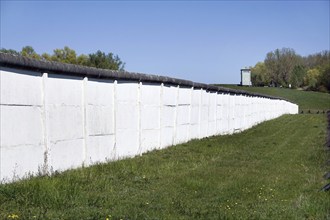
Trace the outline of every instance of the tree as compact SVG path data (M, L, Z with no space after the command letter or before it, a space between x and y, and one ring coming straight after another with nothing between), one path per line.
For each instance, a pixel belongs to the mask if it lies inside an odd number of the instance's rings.
M91 66L90 63L89 56L85 55L86 54L82 54L78 56L77 59L77 64L80 65L87 66Z
M308 86L307 87L307 89L312 90L316 90L318 81L319 81L320 73L320 71L316 68L311 69L307 70L307 72L304 78L304 85Z
M77 64L77 57L76 52L72 49L68 48L70 47L65 46L64 49L56 49L52 52L54 52L51 58L52 60L53 61L62 62L64 63Z
M311 69L317 67L325 66L329 64L330 62L330 51L325 50L325 51L320 52L315 54L309 55L308 56L303 58L304 64L308 69Z
M19 55L36 59L41 60L53 61L65 63L76 64L80 65L113 70L124 70L125 63L121 61L121 60L118 56L111 53L106 54L99 50L95 53L89 54L88 55L82 54L78 56L74 50L66 46L62 49L57 49L53 50L53 54L44 53L41 55L37 54L34 49L30 46L26 46L22 48L21 53L14 50L0 49L0 52L5 53L9 53L15 55Z
M52 56L51 55L47 53L43 53L41 56L41 59L45 60L50 61L52 60Z
M295 66L300 64L301 60L301 57L297 55L293 49L287 48L282 48L281 50L277 48L274 52L269 52L266 57L264 62L267 70L267 75L269 75L271 82L276 86L280 85L285 87L292 82L290 82L292 72Z
M313 90L325 92L330 92L330 51L328 50L313 54L303 57L295 53L294 49L286 48L282 48L267 53L264 63L258 62L251 70L251 74L253 85L260 86L270 84L274 86L287 86L291 83L292 88L296 88L300 87L309 90Z
M39 59L41 58L40 55L37 54L33 48L34 47L28 46L24 46L26 47L23 47L20 53L23 56L36 59L40 60Z
M255 66L251 68L251 77L252 85L257 86L264 86L269 84L270 80L268 75L267 74L267 70L265 64L262 62L258 62Z
M99 50L96 53L90 54L89 55L90 66L98 68L108 69L115 70L124 70L124 64L116 54L115 56L111 53L105 54L105 53Z
M326 92L330 92L330 62L326 65L322 66L321 71L319 83L320 85L319 90L322 91Z
M25 46L25 48L24 46L20 52L19 52L15 50L11 49L7 49L9 50L2 48L0 51L0 52L7 53L14 55L20 55L26 57L27 57L35 59L39 59L37 60L41 59L41 56L35 52L36 51L32 48L34 47L29 46Z
M2 48L1 47L0 52L4 53L8 53L14 55L19 55L21 54L17 51L12 49L8 49Z
M266 68L266 73L268 76L272 85L277 86L277 84L279 81L279 73L278 60L279 58L278 51L274 51L276 52L271 52L267 53L264 63Z
M306 74L306 70L304 66L302 65L296 65L293 69L291 74L290 81L292 88L296 88L301 87L304 83L304 78Z

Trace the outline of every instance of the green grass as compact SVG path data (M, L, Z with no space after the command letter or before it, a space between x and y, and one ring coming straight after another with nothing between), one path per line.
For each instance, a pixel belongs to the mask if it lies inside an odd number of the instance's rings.
M66 172L49 177L39 177L10 184L0 185L0 219L8 219L8 215L15 214L21 219L107 219L177 219L330 219L330 196L328 192L319 192L320 188L328 182L321 177L329 168L325 163L327 155L324 150L326 131L326 119L324 115L301 115L287 115L261 124L253 128L238 134L213 137L171 147L163 150L150 152L139 157Z
M274 96L286 98L286 99L299 105L299 110L310 110L314 112L318 110L325 110L330 109L330 93L325 93L308 91L304 91L293 89L282 88L262 87L245 87L234 85L222 85L220 86L236 89L259 93Z

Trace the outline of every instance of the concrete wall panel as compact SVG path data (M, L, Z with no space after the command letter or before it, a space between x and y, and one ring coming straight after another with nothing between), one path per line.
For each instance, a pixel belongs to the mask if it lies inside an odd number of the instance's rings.
M0 138L1 147L5 146L7 147L21 145L39 145L43 143L42 118L42 113L40 107L20 106L5 106L1 105L0 107L1 125L0 134L1 140Z
M199 116L200 112L199 111L199 106L197 105L191 107L190 119L190 123L193 124L199 124L199 118L200 120Z
M188 141L188 135L189 129L189 125L181 125L177 127L176 132L175 143L173 144L178 144L183 143Z
M155 105L159 106L160 104L160 94L161 88L160 84L142 84L140 91L140 101L142 105Z
M83 152L84 152L83 145L83 139L77 139L73 140L70 140L54 142L50 144L50 163L51 169L55 170L59 170L61 171L82 166L82 165L84 161Z
M117 130L116 137L116 155L118 159L129 157L132 157L138 154L139 146L139 137L138 132L137 130L129 129L119 129L121 130Z
M133 105L135 104L133 103L137 103L138 91L139 84L135 82L119 81L118 82L116 89L116 93L117 101L120 102L128 102Z
M181 88L179 89L178 100L178 105L190 105L191 103L192 89L190 88Z
M223 96L224 98L223 94L218 94L216 98L217 99L216 102L217 103L216 108L216 133L219 134L223 134L224 130L223 132L224 126L223 127L224 122L224 116L223 107L224 109Z
M83 84L82 82L82 78L65 76L61 76L57 75L49 74L49 78L47 79L47 83L46 87L47 89L46 93L47 97L46 97L48 105L59 105L63 106L67 105L72 106L81 106L82 104L82 88Z
M192 105L200 105L201 98L201 94L202 90L198 89L194 89L192 92Z
M141 109L141 129L150 129L148 130L155 129L159 129L160 127L160 107L158 106L142 106Z
M110 80L88 80L85 86L86 112L86 122L88 139L87 148L87 157L88 162L104 162L106 158L110 159L110 151L113 147L115 129L114 104L114 82ZM101 153L105 153L102 157Z
M209 127L209 133L212 135L216 134L216 124L217 114L216 109L217 111L217 105L216 101L217 101L215 93L210 93L209 108L209 124L212 124Z
M177 104L178 88L176 87L170 86L172 87L166 86L164 86L163 89L163 105L175 105Z
M86 154L87 165L88 164L100 163L110 161L116 159L115 143L115 139L114 135L105 135L103 136L92 136L88 137L88 141L87 146L88 146Z
M143 130L141 134L141 152L139 153L144 153L148 151L151 151L160 147L160 130Z
M113 105L114 91L114 86L113 81L109 80L88 80L86 88L86 95L87 103L88 105L105 106L111 106Z
M173 145L173 140L174 128L172 127L165 127L161 129L161 148L163 148Z
M203 122L205 123L201 123L200 128L200 138L203 138L208 136L208 122Z
M217 134L216 125L216 121L217 111L216 113L217 105L217 93L211 92L209 94L209 117L208 134L209 136L213 136L213 135Z
M81 107L61 106L52 106L54 105L48 107L48 112L49 140L53 142L64 140L72 140L76 139L83 138L83 112Z
M204 90L202 90L201 95L201 104L205 106L208 106L209 104L209 92L208 92Z
M200 138L199 131L199 124L192 124L191 126L190 124L189 138L192 139L198 139Z
M189 116L190 106L188 105L184 105L182 106L178 106L177 109L177 125L181 125L190 124L190 114Z
M0 151L1 149L0 158L0 168L1 180L5 179L6 182L10 182L18 178L26 177L29 173L32 174L37 174L39 169L42 170L44 163L44 149L43 145L21 145L17 146L11 146L5 147L1 146Z
M208 123L209 119L209 106L203 105L201 108L201 123Z
M41 74L39 73L27 71L7 69L8 68L3 68L0 71L0 85L1 89L0 98L0 104L31 105L41 105L42 103L41 94L42 96L42 81Z
M138 153L139 145L139 111L136 99L132 103L126 102L122 103L118 101L117 105L116 114L116 150L118 158L132 157Z
M162 109L161 122L162 123L161 126L164 127L173 127L175 123L175 121L176 107L166 106L165 105Z
M216 93L210 93L209 108L209 121L216 121L216 105L217 107L216 100Z
M116 115L116 125L117 129L131 129L136 130L138 127L138 113L139 115L138 106L135 104L123 103L119 103L117 104Z
M113 116L114 112L113 106L107 106L109 107L103 106L96 106L90 105L87 107L88 133L90 135L110 134L114 134L114 118Z
M209 122L208 130L208 134L209 136L213 136L217 134L217 130L216 130L217 128L216 121L211 121L213 122Z

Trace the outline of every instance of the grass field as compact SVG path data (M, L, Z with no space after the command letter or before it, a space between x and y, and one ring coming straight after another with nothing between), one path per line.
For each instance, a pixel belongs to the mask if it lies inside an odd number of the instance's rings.
M221 86L236 89L265 94L273 96L282 97L287 99L299 105L300 112L302 110L307 111L305 110L310 110L314 112L320 110L325 110L330 109L330 93L324 93L307 91L303 91L292 89L282 88L260 87L245 87L234 85L219 85Z
M299 115L287 115L261 124L240 134L214 137L193 141L163 150L151 152L139 157L57 174L52 177L39 177L10 184L0 185L0 219L129 219L330 219L330 201L328 192L318 191L326 182L321 176L330 168L324 164L327 156L324 150L326 130L326 119L324 115L308 114Z

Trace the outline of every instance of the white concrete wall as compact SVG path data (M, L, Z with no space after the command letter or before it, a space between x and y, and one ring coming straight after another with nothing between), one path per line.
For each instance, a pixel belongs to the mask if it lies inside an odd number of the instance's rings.
M26 71L7 68L1 68L0 76L1 88L0 112L1 118L0 165L0 180L11 181L29 174L44 173L63 170L139 155L145 152L166 147L191 140L222 134L230 134L247 129L263 121L275 118L285 114L298 114L298 106L283 100L273 100L265 98L209 92L203 89L199 89L151 83L110 80L100 80Z

